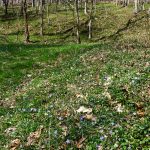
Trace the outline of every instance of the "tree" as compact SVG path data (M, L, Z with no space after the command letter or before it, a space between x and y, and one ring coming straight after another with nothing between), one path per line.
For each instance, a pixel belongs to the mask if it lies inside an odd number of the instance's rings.
M135 4L134 12L137 13L138 13L139 9L139 1L138 0L134 0L134 6Z
M89 16L89 25L88 23L89 30L89 34L88 38L91 39L92 37L92 26L93 12L93 5L94 1L92 0L91 1L91 6Z
M40 9L41 23L41 25L40 29L41 27L40 31L40 35L43 36L43 32L44 20L44 0L41 0Z
M76 20L76 33L77 43L80 44L81 43L80 34L79 28L80 26L79 13L79 0L75 0L75 6Z
M84 14L87 15L87 1L89 0L84 0Z
M24 31L25 37L25 43L29 43L30 42L29 39L30 38L29 34L28 23L28 19L27 8L27 4L26 0L23 0L23 4L22 2L23 8L24 21L25 27L25 33Z
M32 0L32 7L35 7L35 0Z
M5 15L9 14L8 13L8 8L9 0L2 0L5 7Z

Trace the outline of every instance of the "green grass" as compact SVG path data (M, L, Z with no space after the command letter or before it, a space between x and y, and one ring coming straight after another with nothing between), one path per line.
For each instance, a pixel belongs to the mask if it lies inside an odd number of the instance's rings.
M17 138L21 139L22 146L24 146L27 138L31 132L35 131L41 125L45 126L40 139L40 145L36 144L30 149L39 149L39 146L46 145L45 149L49 149L49 147L56 149L64 144L68 138L72 143L67 145L67 149L76 147L75 142L79 140L82 136L86 138L83 148L86 149L96 149L96 145L102 145L104 149L116 149L116 147L123 149L128 149L130 146L132 149L141 148L148 149L148 123L149 97L148 93L149 79L149 68L146 64L148 63L149 49L143 49L125 50L121 52L106 44L97 44L93 45L66 45L62 46L38 45L2 45L0 58L1 62L1 83L0 87L2 107L1 110L1 146L9 144L11 140ZM87 120L85 119L81 120L83 114L79 114L75 111L81 106L93 108L93 114L97 117L96 121ZM14 126L18 129L13 134L6 136L5 130L8 128ZM115 110L119 103L124 107L124 111L120 113ZM108 87L104 86L107 77L112 77L112 81ZM64 124L68 129L66 137L63 134L62 127ZM143 106L142 110L138 110L135 105L138 103ZM145 115L140 117L137 111L142 111ZM106 90L111 95L111 99L107 98ZM8 109L11 105L15 108ZM67 114L65 117L64 114L67 110Z
M24 45L23 42L23 34L22 21L12 20L0 21L0 32L2 36L0 36L4 41L0 45L0 126L0 149L4 150L8 148L12 140L17 139L21 139L21 146L17 149L49 149L53 150L62 149L77 149L81 145L81 149L90 150L98 149L98 146L108 150L114 150L118 149L129 150L143 149L148 150L150 141L149 134L149 113L150 107L149 103L150 92L149 88L150 82L150 67L149 63L150 57L150 51L148 39L149 35L148 31L149 27L146 21L147 17L137 20L142 16L146 16L145 12L141 12L136 16L133 15L131 7L120 9L111 4L100 4L96 14L97 19L94 22L94 37L93 41L104 36L108 36L114 33L125 25L130 17L137 21L119 34L115 39L114 37L95 43L89 43L92 41L87 41L87 37L82 33L82 39L83 43L79 45L73 44L74 36L70 36L64 40L59 38L66 35L58 35L44 36L44 39L37 34L39 22L38 18L29 22L32 23L31 30L31 40L40 42ZM31 146L26 147L27 139L31 133L37 131L41 125L44 127L38 141ZM85 113L78 113L77 110L82 106L88 108L92 108L92 117L88 120ZM57 14L52 14L54 22L49 30L47 25L45 32L49 33L56 32L59 28L55 26L59 20L55 20ZM19 23L20 36L19 41L15 41L17 29L11 27ZM62 19L61 24L66 23L70 26L73 25L72 21L68 22L64 22L64 12L60 11L59 17ZM6 129L14 127L16 131L7 133ZM78 141L85 138L81 143ZM63 31L66 27L62 25ZM141 36L136 36L138 32Z

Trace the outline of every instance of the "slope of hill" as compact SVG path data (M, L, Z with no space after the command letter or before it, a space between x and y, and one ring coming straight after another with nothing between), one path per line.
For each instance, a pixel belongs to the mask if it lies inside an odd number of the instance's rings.
M148 148L148 132L149 94L149 57L150 50L138 48L134 49L117 49L107 44L97 44L93 45L80 45L54 46L48 45L44 46L38 45L1 45L0 57L1 69L0 81L1 109L1 149L9 145L10 141L16 139L20 139L23 147L27 144L27 138L31 132L35 131L42 125L44 128L37 142L33 143L30 149L49 149L51 146L51 149L80 147L86 149L95 149L97 145L107 149L114 149L119 148L123 149ZM32 140L34 141L34 136Z
M52 13L53 22L51 28L45 27L45 32L48 34L41 38L38 34L39 21L37 17L30 21L31 39L35 42L27 45L23 45L23 31L22 20L11 19L5 20L1 19L0 37L1 41L0 48L0 141L0 149L24 149L31 150L48 149L52 150L63 149L80 149L91 150L96 149L100 150L133 149L149 149L149 137L150 83L150 56L149 33L149 17L145 11L138 14L134 15L131 8L117 8L111 4L102 4L98 6L93 29L94 36L93 41L87 41L87 31L81 27L82 45L73 44L75 37L69 32L61 34L55 34L58 28L57 21L64 21L65 16L63 11L57 16ZM62 24L60 31L64 31L74 25L75 23L66 21L64 27ZM86 17L81 14L82 22L86 21ZM17 29L13 26L18 23Z

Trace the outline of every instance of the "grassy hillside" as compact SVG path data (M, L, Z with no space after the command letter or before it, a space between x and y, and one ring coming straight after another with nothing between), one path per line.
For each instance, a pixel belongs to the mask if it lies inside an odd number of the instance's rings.
M20 145L18 149L37 150L42 149L49 150L66 149L79 149L92 150L96 149L101 150L120 149L126 150L143 149L148 150L150 141L149 134L150 86L150 67L149 63L150 57L150 51L148 39L149 35L146 12L142 12L136 16L132 14L132 8L113 9L115 6L108 4L103 4L98 6L97 18L94 24L94 43L89 44L85 35L82 31L82 39L83 43L81 45L71 44L74 40L74 35L68 36L65 40L60 38L61 36L55 35L40 37L37 30L38 19L31 22L31 40L40 42L27 45L23 45L23 39L21 21L11 20L4 21L1 16L1 37L4 41L0 45L0 122L0 149L10 149L15 140L18 145ZM17 29L12 27L20 22L19 27L19 41L15 40ZM56 32L54 24L50 30L44 29L48 33ZM64 20L63 11L58 15ZM67 26L63 25L61 30L64 31ZM74 25L69 22L69 26ZM63 33L62 37L67 36ZM55 14L51 16L57 17Z
M1 102L1 146L9 145L10 141L16 138L19 138L23 147L25 146L27 138L31 132L36 131L41 125L45 126L38 143L33 145L31 149L40 149L43 145L47 150L50 146L52 150L63 146L69 148L77 147L77 143L82 137L86 138L83 144L82 148L88 149L95 149L96 145L100 145L105 149L115 148L128 149L130 146L132 149L139 148L148 148L148 131L149 91L149 57L150 49L139 49L125 50L115 49L106 44L99 44L95 45L80 45L56 46L46 45L48 46L32 45L27 46L21 45L1 45L1 52L0 56L1 64L0 88ZM76 113L81 106L88 108L92 108L92 115L87 117L84 113ZM11 127L16 127L15 131L6 134L5 130ZM66 143L67 140L71 143Z

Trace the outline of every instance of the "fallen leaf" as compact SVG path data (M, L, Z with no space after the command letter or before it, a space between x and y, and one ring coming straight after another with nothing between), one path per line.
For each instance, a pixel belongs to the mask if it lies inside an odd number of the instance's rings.
M111 100L112 99L110 93L106 91L105 93L104 91L104 95L109 99L107 100Z
M44 126L40 126L40 127L37 131L30 133L29 138L28 136L26 146L28 146L32 145L37 142L40 137L43 127Z
M87 139L83 137L78 141L76 143L76 147L79 149L83 147L83 142Z
M9 127L11 128L7 128L4 132L8 135L16 131L16 127Z
M21 144L20 139L16 139L12 141L11 140L10 146L10 150L16 150L20 145Z
M116 109L116 111L120 113L124 111L124 107L120 104L117 104Z
M79 113L91 113L92 112L92 108L87 108L83 106L82 106L76 111Z
M139 110L138 112L137 110L137 115L140 117L144 117L145 116L145 112L141 110Z
M142 103L135 103L136 106L138 110L142 109L143 107Z
M57 114L57 115L62 117L66 117L70 116L70 114L68 110L63 110L65 111L59 111Z
M84 97L84 95L80 93L76 93L76 97L78 98L82 98L86 100L87 99L85 95Z
M63 130L62 134L65 136L69 135L68 134L68 127L64 125L62 127L62 132Z
M84 117L85 119L93 121L96 121L97 118L92 114L86 114Z
M60 145L58 149L61 150L66 150L67 146L66 142L65 144L64 142L61 146Z

